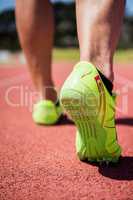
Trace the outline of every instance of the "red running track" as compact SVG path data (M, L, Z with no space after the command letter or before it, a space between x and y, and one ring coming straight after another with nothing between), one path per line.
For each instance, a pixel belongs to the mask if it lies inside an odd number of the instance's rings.
M62 124L50 127L38 126L33 123L31 117L31 107L29 91L31 95L32 85L25 67L17 67L12 68L8 66L0 68L0 200L91 200L95 199L102 200L133 200L133 116L133 70L131 66L121 66L117 65L115 68L116 81L115 82L116 88L119 92L117 114L117 128L119 141L123 149L123 157L117 166L93 166L79 161L75 154L75 126L67 121L63 121ZM53 74L58 90L66 77L71 70L73 64L67 63L59 63L53 66Z

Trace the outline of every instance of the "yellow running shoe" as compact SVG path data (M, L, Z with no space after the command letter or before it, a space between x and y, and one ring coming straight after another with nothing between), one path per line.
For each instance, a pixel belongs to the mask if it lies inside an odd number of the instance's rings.
M60 103L54 104L52 101L48 100L42 100L40 101L36 104L34 105L32 117L35 123L45 125L52 125L57 123L62 113L62 110L60 105L58 104Z
M85 62L79 62L74 68L72 72L65 82L61 90L60 97L61 104L75 123L77 127L76 146L76 150L80 160L85 160L95 162L100 162L104 161L109 162L117 162L120 156L121 152L121 148L117 141L117 136L115 124L115 100L114 96L110 94L107 88L101 78L100 72L91 63Z

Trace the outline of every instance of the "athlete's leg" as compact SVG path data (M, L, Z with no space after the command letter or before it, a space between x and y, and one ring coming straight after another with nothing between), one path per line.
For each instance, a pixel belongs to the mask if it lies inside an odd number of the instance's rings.
M112 162L117 162L121 153L121 149L116 139L116 133L114 115L115 117L115 101L110 89L108 89L108 85L112 85L104 75L98 71L95 67L102 67L104 74L113 82L113 57L117 44L119 38L124 10L124 0L76 0L77 21L77 25L80 48L80 57L81 61L74 68L71 74L65 82L61 90L60 99L63 106L72 118L77 127L76 146L76 152L81 160L95 161L99 162L103 161ZM106 86L105 83L109 82Z
M31 74L32 78L37 90L39 91L43 99L49 99L54 101L56 99L56 95L54 91L55 90L45 90L45 87L49 86L53 87L53 83L51 75L51 59L52 55L53 37L54 28L52 7L49 1L50 0L16 0L16 19L18 31L22 48L25 54Z
M76 4L77 26L78 34L80 49L80 57L81 61L89 61L99 67L102 67L103 71L107 78L109 78L112 82L114 77L113 70L113 56L119 39L122 22L124 13L125 0L76 0Z

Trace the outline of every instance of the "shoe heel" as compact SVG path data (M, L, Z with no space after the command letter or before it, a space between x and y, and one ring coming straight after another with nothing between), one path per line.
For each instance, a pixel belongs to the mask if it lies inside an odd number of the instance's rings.
M61 93L60 101L64 109L66 110L68 114L72 119L75 123L80 120L84 120L88 122L94 122L98 114L98 101L94 94L89 95L81 94L77 91L69 90L63 90Z

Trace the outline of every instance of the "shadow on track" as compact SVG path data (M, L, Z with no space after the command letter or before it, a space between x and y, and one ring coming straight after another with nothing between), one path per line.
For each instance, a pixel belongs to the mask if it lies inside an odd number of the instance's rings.
M117 118L116 121L117 126L118 125L129 126L133 126L133 118ZM67 115L62 115L59 120L59 122L55 125L59 126L57 125L74 125L73 121L68 118Z
M96 162L92 163L93 162L83 161L83 162L88 165L88 164L94 166L98 167L98 170L99 172L102 176L117 180L125 180L132 181L133 179L133 157L120 157L120 159L118 163L114 164L110 163L107 165L106 163L102 163L100 164Z
M68 118L67 115L62 115L59 120L57 124L56 125L56 126L65 125L74 125L73 121Z
M133 118L118 118L115 120L117 125L129 126L133 126ZM57 125L74 125L73 121L68 118L67 115L62 115L59 120L59 122L55 125L59 126Z
M133 180L133 157L121 157L119 163L114 165L115 166L111 165L107 166L108 165L103 165L99 166L99 173L106 177L108 177L112 179L121 180L126 180L130 181Z
M116 124L119 125L129 126L133 126L133 118L117 118L116 120Z

